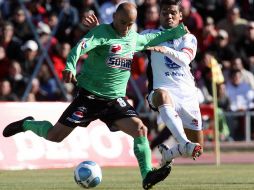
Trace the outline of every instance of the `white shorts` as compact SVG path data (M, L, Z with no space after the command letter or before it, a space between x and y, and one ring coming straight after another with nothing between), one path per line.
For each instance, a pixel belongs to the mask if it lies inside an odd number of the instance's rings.
M186 128L193 130L202 130L202 121L197 94L192 94L187 96L181 97L177 93L177 91L170 90L166 88L159 88L167 91L173 102L175 111L177 112L181 119L183 124L183 127ZM152 102L152 98L154 91L154 89L148 96L148 103L149 103L151 107L155 108L155 107Z

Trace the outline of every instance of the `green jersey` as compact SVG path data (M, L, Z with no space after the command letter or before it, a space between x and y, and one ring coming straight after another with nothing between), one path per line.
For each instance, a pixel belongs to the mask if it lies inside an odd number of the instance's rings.
M68 56L65 70L69 70L76 76L76 64L80 56L86 53L89 55L83 66L77 78L77 85L98 96L110 99L114 99L120 97L124 97L126 94L126 89L129 78L132 61L134 53L138 51L144 50L148 47L154 46L166 41L178 38L186 34L184 27L182 24L175 28L161 31L162 32L141 35L131 29L126 36L120 37L114 29L112 25L108 24L101 24L92 30L80 40L80 42L73 48Z

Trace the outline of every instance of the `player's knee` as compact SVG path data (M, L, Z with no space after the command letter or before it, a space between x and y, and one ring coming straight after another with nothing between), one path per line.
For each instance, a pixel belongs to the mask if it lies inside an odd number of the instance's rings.
M148 130L148 128L142 123L144 122L140 122L138 125L138 127L136 133L137 136L147 136Z
M53 133L49 133L47 137L47 141L48 139L49 141L58 143L62 142L64 138L60 137L62 136L56 135Z
M157 107L166 103L167 104L171 104L172 102L170 97L167 91L166 91L162 89L157 89L154 94L153 101L154 105L157 106Z

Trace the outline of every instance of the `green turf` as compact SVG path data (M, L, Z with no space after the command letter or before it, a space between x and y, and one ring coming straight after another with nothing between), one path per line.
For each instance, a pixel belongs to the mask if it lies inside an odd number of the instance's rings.
M170 176L164 181L154 187L153 190L246 190L244 189L254 190L254 164L244 165L223 165L219 167L211 165L200 165L174 166ZM36 170L14 171L0 171L0 190L41 190L45 189L60 190L76 190L83 189L76 185L73 179L73 169L58 169L56 170ZM135 190L142 189L141 186L140 174L137 168L122 168L117 167L113 168L103 168L103 181L99 186L94 189L98 190Z

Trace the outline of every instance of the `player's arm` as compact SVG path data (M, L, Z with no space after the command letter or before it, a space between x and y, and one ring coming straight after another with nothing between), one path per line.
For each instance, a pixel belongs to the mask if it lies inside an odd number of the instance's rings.
M193 36L188 36L190 37L186 37L182 43L182 47L180 51L175 50L171 48L164 46L159 46L149 47L148 50L150 50L162 53L166 56L175 61L179 64L183 66L190 64L191 62L195 57L197 49L197 41L195 37Z
M137 34L138 36L137 35L136 51L140 51L145 49L149 47L157 45L163 42L179 38L186 34L187 32L183 24L181 24L174 28L168 29L155 33L150 33L142 35Z
M101 38L97 37L96 32L96 31L91 30L91 32L90 32L86 35L77 43L75 47L73 47L68 55L66 63L66 66L63 72L63 78L65 82L72 82L76 80L75 78L76 72L76 64L80 56L84 55L85 54L96 47L97 46L101 44Z

